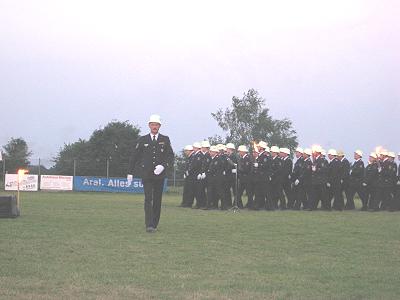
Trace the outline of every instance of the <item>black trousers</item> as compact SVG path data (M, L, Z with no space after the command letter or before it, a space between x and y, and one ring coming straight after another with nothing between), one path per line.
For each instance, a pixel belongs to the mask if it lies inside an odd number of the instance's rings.
M331 206L329 201L329 197L327 189L326 184L316 184L311 186L313 190L312 193L312 204L311 208L316 210L318 206L320 201L321 201L321 208L325 210L327 210L331 209Z
M246 191L247 199L247 203L245 206L245 207L250 208L254 208L254 200L253 202L254 194L254 186L251 180L239 180L238 191L238 204L237 202L238 207L242 208L243 207L242 196L244 191Z
M329 189L329 202L331 202L333 198L333 203L332 205L333 209L338 210L343 210L344 208L344 199L342 190L341 185L340 183L331 183L331 187Z
M209 180L209 182L207 192L207 196L208 202L206 207L209 208L218 208L219 204L221 200L221 204L220 208L223 209L227 209L228 207L226 200L224 186L224 181L216 178L214 178Z
M303 185L297 185L299 186L295 186L295 192L296 194L293 209L298 210L301 208L301 204L303 209L309 209L311 208L312 190L312 186L310 185L305 186Z
M366 209L368 205L368 202L366 190L361 184L357 185L350 185L348 189L346 205L345 204L345 209L353 209L355 208L354 197L356 193L358 194L362 202L362 209Z
M145 218L145 222L146 228L149 227L157 228L160 218L161 208L162 194L164 182L164 178L152 178L150 179L142 179L143 183L145 196L144 202Z
M198 208L207 206L206 205L207 201L206 188L208 180L207 178L203 180L197 180L196 178L195 185L195 191L196 205L194 205Z
M266 205L267 194L268 190L267 183L266 181L262 181L258 180L254 182L255 201L255 205L254 208L257 209L265 209Z
M186 177L184 181L183 193L181 206L186 207L191 207L193 204L195 196L195 179L193 178Z

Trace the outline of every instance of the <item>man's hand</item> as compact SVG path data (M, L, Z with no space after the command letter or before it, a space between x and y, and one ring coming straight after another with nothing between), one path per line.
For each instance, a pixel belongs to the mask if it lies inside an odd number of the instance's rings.
M127 177L128 184L129 182L130 184L133 180L133 175L132 174L128 174Z
M197 180L201 180L202 178L202 174L198 174L197 176Z
M258 163L254 163L254 167L257 168L258 168Z
M331 186L331 185L328 181L328 183L326 183L326 185L329 189Z
M366 184L365 182L361 184L365 187L367 186L367 183Z
M237 169L232 169L232 173L235 174L237 173Z
M206 177L206 173L202 173L201 175L201 179L204 180Z
M296 187L299 183L299 179L296 179L294 183Z
M164 170L165 169L164 166L160 165L157 165L154 170L154 174L156 175L160 175Z

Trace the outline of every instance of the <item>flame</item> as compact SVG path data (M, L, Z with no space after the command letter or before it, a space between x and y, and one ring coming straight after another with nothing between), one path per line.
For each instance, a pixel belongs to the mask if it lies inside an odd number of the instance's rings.
M29 171L25 169L20 169L17 171L18 177L18 182L21 183L22 181L22 179L23 175L27 174Z

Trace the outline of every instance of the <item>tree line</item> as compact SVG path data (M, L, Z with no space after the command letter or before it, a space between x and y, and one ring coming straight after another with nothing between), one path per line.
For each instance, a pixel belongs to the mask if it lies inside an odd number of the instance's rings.
M80 139L73 143L64 144L53 159L54 164L49 170L43 167L42 173L64 175L97 176L125 177L127 172L131 153L137 139L140 135L140 128L127 121L112 120L105 127L94 130L88 140ZM240 98L234 96L230 107L219 109L211 115L225 134L225 136L214 135L208 138L211 144L232 142L237 146L241 144L250 145L255 141L263 140L272 145L284 146L293 150L297 145L297 135L290 120L286 118L281 120L275 119L271 116L265 100L256 90L251 89ZM27 168L33 173L38 173L37 166L31 166L30 159L32 153L23 138L12 138L3 148L3 154L2 169L7 173L15 173L17 169ZM178 178L182 178L184 170L184 161L183 152L176 150L175 173ZM106 163L108 172L105 175ZM168 176L172 176L172 170ZM195 141L187 141L190 143Z

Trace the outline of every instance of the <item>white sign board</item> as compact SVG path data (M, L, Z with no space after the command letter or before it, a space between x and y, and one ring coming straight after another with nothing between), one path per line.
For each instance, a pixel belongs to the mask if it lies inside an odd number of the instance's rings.
M73 176L50 175L41 175L40 185L40 189L43 190L57 190L68 191L72 191L73 187Z
M21 176L20 181L19 187L20 191L38 191L38 175L32 175L26 174ZM5 190L8 191L17 191L18 187L18 175L16 174L6 174L5 179Z

